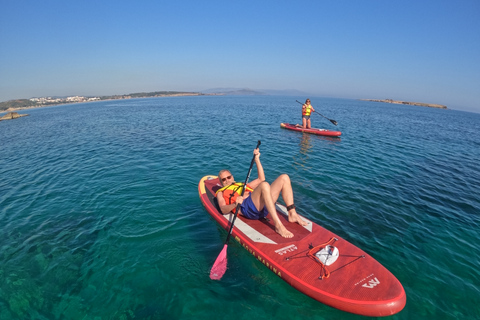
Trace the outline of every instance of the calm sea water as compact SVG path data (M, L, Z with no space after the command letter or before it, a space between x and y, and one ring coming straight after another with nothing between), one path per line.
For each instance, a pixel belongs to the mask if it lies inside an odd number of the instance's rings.
M326 306L300 293L281 280L232 240L228 248L229 268L221 281L210 281L209 269L222 248L226 235L203 208L198 196L197 185L202 176L216 173L222 168L231 168L239 181L245 178L256 141L261 139L261 158L269 182L282 172L290 175L299 212L368 252L394 274L404 286L407 296L406 308L390 319L480 319L480 210L480 114L369 102L311 97L313 106L322 114L339 122L337 127L318 115L312 115L313 126L342 130L341 139L318 137L280 129L280 122L300 122L300 107L292 97L210 97L206 96L109 101L27 110L30 116L0 123L0 319L226 319L365 319Z

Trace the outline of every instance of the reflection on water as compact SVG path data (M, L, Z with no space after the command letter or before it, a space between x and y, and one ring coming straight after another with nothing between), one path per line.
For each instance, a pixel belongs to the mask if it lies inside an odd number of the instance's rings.
M337 143L341 142L341 138L339 137L323 136L318 136L317 134L316 138L322 140L331 142L331 144L339 144Z
M309 160L309 155L308 155L311 151L312 147L313 147L311 139L312 139L312 135L306 133L302 133L302 135L299 141L299 152L294 155L293 160L294 160L293 165L297 170L304 170L308 171L312 167L310 166L306 166Z
M316 162L311 160L312 151L315 155L315 150L319 148L323 148L329 145L333 146L338 145L341 141L340 137L335 137L323 136L315 135L307 133L302 133L298 143L299 149L298 153L294 154L293 159L293 166L298 170L303 170L307 171L312 168L312 163ZM307 163L311 165L307 166Z
M302 136L302 138L299 144L300 146L300 153L304 155L305 155L309 152L312 147L310 139L311 139L311 135L309 134L303 133Z

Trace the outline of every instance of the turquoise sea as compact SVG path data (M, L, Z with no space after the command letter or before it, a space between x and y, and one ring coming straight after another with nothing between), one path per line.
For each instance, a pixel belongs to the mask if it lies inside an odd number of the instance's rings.
M291 175L297 211L366 251L393 273L404 286L407 296L406 308L387 319L480 319L480 114L457 111L352 100L309 97L318 112L339 122L337 128L319 115L312 115L313 126L342 131L342 138L324 138L281 129L280 122L299 123L301 106L294 101L305 97L248 96L199 96L108 101L23 110L31 116L0 122L0 319L367 319L328 307L295 290L274 274L233 240L228 247L228 269L221 281L210 281L209 271L223 246L226 234L206 212L199 199L197 187L201 177L229 167L239 181L245 178L257 140L261 140L261 159L269 182L282 172Z

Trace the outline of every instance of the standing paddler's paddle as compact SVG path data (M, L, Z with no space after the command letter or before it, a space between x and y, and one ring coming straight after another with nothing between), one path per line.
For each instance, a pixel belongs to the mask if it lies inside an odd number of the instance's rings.
M234 216L223 248L213 265L210 272L210 278L213 280L220 280L223 276L226 271L227 267L227 248L230 237L233 230L234 223L238 214L240 207L240 203L236 208ZM242 189L241 196L243 197L246 187L255 159L255 155L254 153L250 166L244 185ZM256 149L258 149L261 143L260 139L257 144Z
M330 119L321 114L316 111L313 111L316 113L320 115L331 122L332 124L336 125L338 124L337 121ZM303 105L305 103L302 103L297 100L295 101Z

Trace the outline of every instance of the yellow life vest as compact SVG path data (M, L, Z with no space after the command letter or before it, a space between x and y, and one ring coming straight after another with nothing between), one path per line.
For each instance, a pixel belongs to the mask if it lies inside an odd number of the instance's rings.
M215 195L216 197L219 192L223 192L223 198L224 198L227 205L228 205L236 202L237 197L241 195L243 190L243 183L233 183L233 184L223 187L216 191ZM246 190L246 191L251 192L253 192L253 190L247 183ZM235 207L231 212L235 213L236 209Z
M311 112L312 106L310 105L303 104L307 107L303 110L302 115L306 116L310 116L311 114Z

